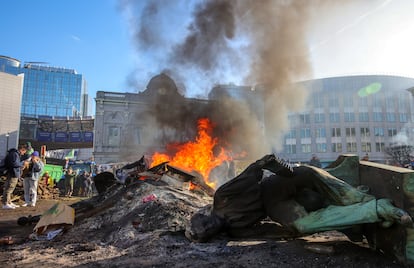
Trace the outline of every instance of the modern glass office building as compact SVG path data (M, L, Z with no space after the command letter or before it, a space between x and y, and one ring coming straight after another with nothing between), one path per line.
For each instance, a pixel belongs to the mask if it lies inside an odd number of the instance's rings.
M19 60L9 57L0 55L0 72L2 72L16 75L19 73L21 73L20 68L21 64Z
M61 116L70 117L87 116L87 95L86 82L82 75L71 69L47 66L41 63L26 63L22 66L19 60L4 56L0 56L0 71L12 74L24 73L23 93L21 107L21 116Z
M393 164L393 158L385 152L390 148L398 145L407 146L414 146L414 130L413 126L414 116L414 99L412 93L414 89L414 78L384 75L361 75L354 76L334 77L305 81L292 85L302 88L308 95L307 103L299 113L292 113L288 114L290 126L282 141L283 145L281 149L274 149L278 156L294 162L308 163L314 154L319 158L324 166L336 160L340 154L352 154L367 158L371 161ZM250 107L258 114L258 120L263 120L265 132L266 124L259 114L264 112L259 107L265 103L260 101L261 97L245 87L230 85L214 88L210 94L211 99L218 98L222 96L230 96L236 99L256 99L256 103L250 103Z
M301 113L290 114L289 118L292 126L284 139L284 149L280 154L294 162L308 162L314 154L327 164L333 161L341 154L354 154L362 157L367 156L372 161L391 164L392 160L386 152L387 147L398 145L413 145L414 134L413 130L414 110L413 96L411 90L414 86L414 79L405 77L381 75L354 76L336 77L312 80L301 83L310 93L307 105Z
M65 116L78 116L82 115L83 99L82 97L85 93L84 80L80 74L77 74L75 70L62 68L51 67L29 64L25 64L22 69L25 75L23 92L21 113L25 116L42 115Z

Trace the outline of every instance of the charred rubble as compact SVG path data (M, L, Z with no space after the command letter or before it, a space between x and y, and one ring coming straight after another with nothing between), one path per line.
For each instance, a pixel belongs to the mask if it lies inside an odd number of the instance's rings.
M288 165L273 155L269 155L253 163L237 176L221 186L215 191L207 185L198 174L185 171L166 162L143 171L136 165L123 167L128 180L122 181L113 173L105 172L98 174L95 179L95 186L99 194L71 205L75 212L75 224L62 235L53 239L54 247L61 245L79 245L96 251L104 247L114 247L127 250L147 250L145 254L157 254L155 247L163 247L162 252L168 256L168 252L180 252L179 247L193 253L198 247L228 256L222 250L234 250L224 244L237 240L236 245L243 241L267 240L268 247L276 246L278 251L284 251L275 241L294 240L305 235L288 224L307 213L327 207L326 198L334 193L326 189L320 191L326 185L313 182L312 187L308 185L305 191L296 185L294 191L290 182L294 180L295 172L302 169ZM266 208L266 203L271 203L275 200L262 198L268 194L260 188L266 184L269 174L276 174L284 178L283 187L275 196L282 199L283 195L293 194L289 202L283 202L277 208L277 214L271 214ZM163 260L157 258L153 263L173 264L175 260L190 253L176 255ZM332 245L328 247L305 245L312 250L326 251L328 255L333 253ZM281 259L269 258L268 263L280 263ZM216 261L206 255L201 259L206 262ZM316 173L328 176L325 172L318 169ZM338 263L328 256L326 261ZM304 178L315 172L303 173ZM271 249L263 246L264 254ZM360 264L369 260L361 260ZM139 262L144 264L144 259Z
M99 195L70 205L75 209L75 225L69 231L72 235L67 236L75 238L79 234L84 235L86 230L93 231L90 237L83 237L98 240L126 248L138 236L133 234L151 232L184 234L191 218L197 211L211 203L214 190L204 183L201 178L165 163L163 163L145 171L140 170L138 165L126 166L127 180L121 182L112 172L104 172L96 175L94 182Z

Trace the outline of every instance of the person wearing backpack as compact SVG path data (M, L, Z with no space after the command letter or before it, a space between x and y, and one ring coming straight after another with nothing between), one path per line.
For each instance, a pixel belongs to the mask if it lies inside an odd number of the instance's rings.
M24 177L23 182L25 203L21 206L25 207L28 206L33 207L36 205L37 197L37 191L39 178L41 173L43 172L44 166L43 162L40 159L38 151L34 151L31 155L31 159L29 163L28 171Z
M7 173L7 178L4 184L3 195L2 197L3 209L14 209L19 206L12 203L11 200L11 196L21 176L21 173L24 166L24 163L27 158L25 155L27 150L26 146L22 145L19 145L18 149L13 148L9 150L6 157Z

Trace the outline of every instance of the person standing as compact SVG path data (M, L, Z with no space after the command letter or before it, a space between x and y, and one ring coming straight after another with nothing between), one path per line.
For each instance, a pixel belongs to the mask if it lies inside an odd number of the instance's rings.
M48 184L52 184L50 180L50 176L48 172L49 171L45 171L41 178L41 182L42 180L44 184L47 188L50 185Z
M369 156L367 152L365 155L361 160L364 161L369 161Z
M93 193L93 189L92 187L93 181L90 173L86 172L85 173L85 197L92 197Z
M21 176L25 161L27 156L25 156L27 150L25 145L19 145L18 149L13 148L9 150L6 159L7 169L8 169L7 173L7 177L6 181L4 185L2 200L3 205L3 209L14 209L19 206L12 203L11 196Z
M65 188L65 196L70 197L72 196L74 188L74 183L76 175L71 167L69 167L66 172L64 176Z
M25 203L21 206L27 206L34 207L36 204L37 198L37 194L38 182L41 174L44 168L44 164L43 163L40 159L38 151L34 151L31 155L31 159L29 163L29 167L28 170L29 170L24 178L23 183L24 191L24 195Z
M314 154L313 154L311 159L309 165L314 166L320 168L321 168L321 163L318 157Z
M75 177L75 185L74 187L75 195L80 196L85 196L85 179L86 181L85 172L87 171L82 170L78 172L80 174Z
M29 142L26 142L26 148L27 150L26 153L28 159L32 154L34 152L34 148L32 147L31 142L27 141Z

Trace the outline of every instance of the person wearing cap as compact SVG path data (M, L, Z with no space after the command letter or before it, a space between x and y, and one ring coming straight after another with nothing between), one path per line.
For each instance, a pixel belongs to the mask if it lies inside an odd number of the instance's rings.
M26 141L26 147L27 149L26 154L29 158L34 152L34 149L31 144L32 143L28 141L27 143Z
M34 207L36 205L37 197L37 190L39 178L43 171L44 165L40 158L38 151L34 151L31 155L31 159L29 163L28 171L25 176L23 180L24 194L25 203L22 205L23 207L28 206Z

